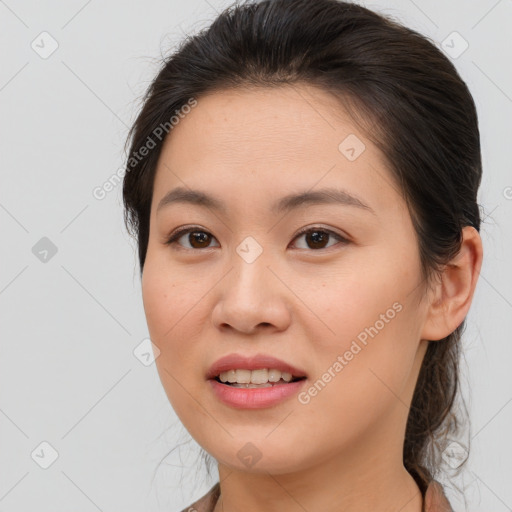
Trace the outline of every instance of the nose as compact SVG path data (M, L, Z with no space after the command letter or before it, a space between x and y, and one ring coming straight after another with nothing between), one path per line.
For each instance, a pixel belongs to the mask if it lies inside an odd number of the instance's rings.
M283 331L289 326L291 319L289 289L285 286L275 270L269 267L269 262L261 256L254 262L248 263L241 258L235 252L233 260L234 267L221 281L218 286L218 298L212 312L212 322L219 329L225 331L230 329L247 334L253 334L261 330L268 332Z

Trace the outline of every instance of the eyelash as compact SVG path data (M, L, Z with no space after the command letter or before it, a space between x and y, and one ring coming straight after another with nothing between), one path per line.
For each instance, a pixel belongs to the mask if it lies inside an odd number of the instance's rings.
M184 235L193 232L204 233L211 235L208 231L204 230L198 226L193 227L187 227L181 228L171 234L165 242L165 245L177 245L177 241ZM305 234L312 232L326 233L335 237L344 245L349 243L348 239L331 230L320 227L310 227L303 229L296 234L293 240L294 240ZM199 248L201 249L193 248L180 247L180 250L200 251L213 248L214 247ZM335 244L326 248L314 249L310 250L315 252L329 249L338 244Z

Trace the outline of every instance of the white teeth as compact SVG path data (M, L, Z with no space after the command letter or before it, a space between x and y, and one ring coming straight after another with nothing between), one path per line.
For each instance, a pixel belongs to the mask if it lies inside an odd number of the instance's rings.
M221 382L225 382L243 384L265 384L271 382L277 382L282 379L286 382L290 382L292 379L292 374L287 372L282 372L276 369L259 369L255 370L235 369L220 373L219 378Z
M268 375L269 373L267 369L261 369L257 370L253 370L251 373L250 382L253 384L261 384L268 383Z
M282 372L281 376L283 380L287 381L285 382L290 382L292 379L292 374L287 372Z
M251 370L238 370L237 368L236 373L236 383L247 384L251 383Z
M275 369L271 369L268 373L268 381L271 382L278 382L281 378L281 371Z

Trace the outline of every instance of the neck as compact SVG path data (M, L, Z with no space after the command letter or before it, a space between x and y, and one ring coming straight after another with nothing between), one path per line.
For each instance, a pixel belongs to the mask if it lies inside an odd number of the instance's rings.
M221 485L221 495L213 512L237 512L241 510L245 512L271 512L317 510L325 512L359 512L369 510L376 512L388 512L400 510L400 512L421 512L423 503L421 492L413 478L405 469L400 460L398 464L391 464L389 460L377 460L373 457L366 458L359 453L359 459L368 461L365 467L360 464L347 463L349 458L345 452L341 461L337 458L325 460L320 464L307 470L287 474L251 473L233 470L219 463L219 473Z

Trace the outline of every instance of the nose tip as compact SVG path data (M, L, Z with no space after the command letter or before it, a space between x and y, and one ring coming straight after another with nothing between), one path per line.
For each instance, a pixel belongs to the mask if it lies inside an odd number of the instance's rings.
M242 260L238 262L236 270L219 283L218 298L213 310L212 317L213 324L220 329L232 328L238 331L248 334L252 334L260 330L268 331L273 328L277 330L285 329L289 323L291 318L286 290L267 267L263 260L259 260L249 264Z

